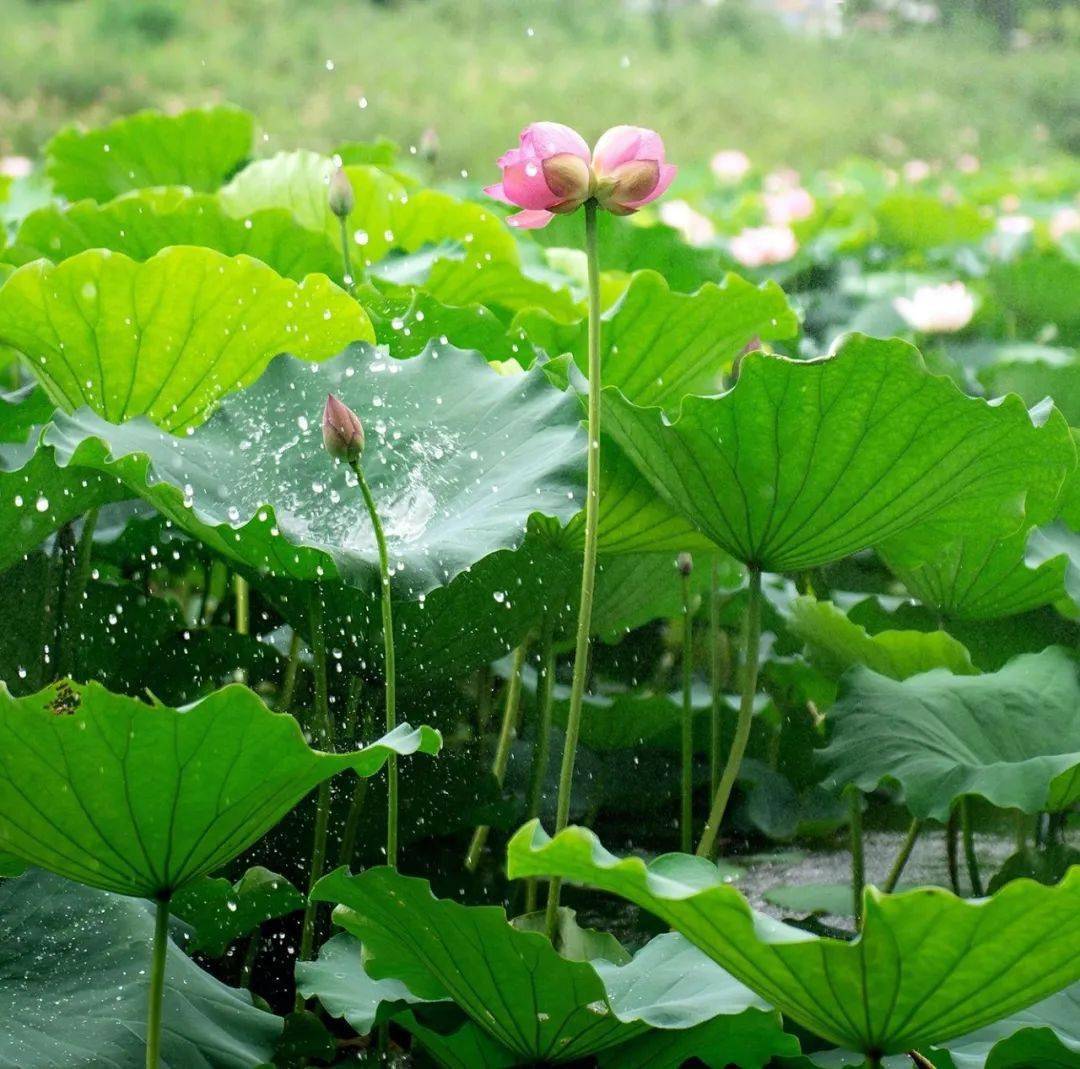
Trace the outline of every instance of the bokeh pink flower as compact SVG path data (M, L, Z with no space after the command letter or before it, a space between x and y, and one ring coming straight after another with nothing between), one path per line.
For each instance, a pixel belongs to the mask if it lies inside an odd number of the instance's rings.
M704 245L715 239L716 231L713 222L706 216L694 209L687 201L680 199L667 201L660 206L659 213L662 222L679 231L686 242L694 247Z
M764 194L764 203L767 222L772 226L784 226L809 218L813 213L815 205L813 196L803 187L797 186L776 192Z
M1066 206L1059 209L1054 213L1049 222L1049 232L1052 239L1058 243L1068 234L1080 232L1080 209L1072 206Z
M911 328L922 333L954 333L966 327L973 317L976 305L974 296L961 281L951 283L921 286L916 289L911 297L899 297L893 301L894 308Z
M655 131L633 126L612 127L600 137L592 151L581 135L566 125L539 121L522 130L519 146L506 152L498 161L503 180L484 189L489 196L522 209L507 219L511 226L527 229L543 227L557 214L568 214L592 198L603 210L627 216L662 195L673 181L678 168L666 162L663 141Z
M33 169L33 163L28 157L16 155L0 157L0 175L15 179L20 179L29 176Z
M732 256L741 265L752 268L783 263L793 258L798 250L798 240L789 226L765 226L753 228L745 228L730 241L729 247Z
M745 153L737 149L727 149L716 152L711 158L710 167L714 176L721 182L727 184L733 184L742 180L747 174L751 167L751 161Z

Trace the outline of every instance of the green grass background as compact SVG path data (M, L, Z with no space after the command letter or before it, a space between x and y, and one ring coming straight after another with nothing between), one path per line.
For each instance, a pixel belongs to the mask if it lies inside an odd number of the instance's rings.
M1005 49L988 24L954 18L952 27L849 33L834 41L790 33L743 0L672 8L669 47L662 46L648 0L323 0L0 0L0 152L34 153L57 128L73 120L93 123L149 105L170 108L228 100L253 109L263 124L267 150L305 146L327 149L340 141L387 135L409 146L430 126L442 141L435 177L489 176L496 156L528 121L545 117L575 124L590 138L617 121L645 124L663 131L672 158L684 164L702 163L719 147L741 146L763 165L827 166L852 153L897 160L915 156L948 160L967 150L994 161L1034 161L1080 148L1080 55L1066 41Z

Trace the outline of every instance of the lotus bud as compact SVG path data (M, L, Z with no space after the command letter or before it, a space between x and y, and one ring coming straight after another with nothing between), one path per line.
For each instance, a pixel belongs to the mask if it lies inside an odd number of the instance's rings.
M422 159L429 163L433 163L437 158L441 148L439 135L433 127L428 127L421 134L419 145L419 153Z
M356 463L362 455L365 442L361 421L351 409L333 395L329 393L324 409L322 423L322 431L324 446L327 452L332 458L352 464Z
M350 215L353 209L355 201L354 191L351 183L343 168L338 167L334 172L330 180L328 192L328 204L331 212L339 218L343 219Z
M681 576L685 577L689 577L693 570L693 560L692 555L688 552L680 552L677 557L676 566Z

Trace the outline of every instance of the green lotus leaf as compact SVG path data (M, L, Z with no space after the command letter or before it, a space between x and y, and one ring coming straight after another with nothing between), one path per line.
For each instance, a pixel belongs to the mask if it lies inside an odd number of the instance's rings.
M283 277L302 282L308 274L323 274L339 282L343 273L340 248L326 235L303 228L290 213L282 209L259 210L242 219L226 213L215 195L193 194L182 188L140 190L101 205L89 200L63 206L50 205L33 212L24 219L6 256L12 263L23 264L42 257L57 263L90 249L103 247L143 262L169 246L203 246L231 256L246 255L263 262Z
M723 1013L736 1014L762 1005L750 992L678 938L651 943L630 963L622 965L600 959L590 962L562 957L542 933L510 925L501 907L468 907L448 899L435 899L426 880L404 877L385 866L350 877L343 868L323 878L312 891L315 900L338 903L333 919L364 943L366 972L375 979L397 978L416 997L429 1000L452 999L471 1021L521 1062L566 1063L630 1040L650 1027L685 1028Z
M360 1035L367 1035L377 1022L403 1006L429 1001L415 997L404 983L394 978L372 979L364 968L363 947L359 940L347 932L340 932L321 946L317 960L297 962L295 971L298 989L305 999L316 998L331 1016L345 1019Z
M853 665L861 664L891 679L900 679L941 667L957 674L971 675L977 672L965 647L944 631L923 632L914 630L882 631L872 635L851 620L834 603L800 595L792 601L789 608L788 623L793 633L805 643L810 660L836 678Z
M21 445L0 445L0 571L10 567L64 524L103 504L128 498L133 495L116 477L100 471L72 466L58 466L51 447L34 447L41 430L36 428L28 443Z
M537 311L550 321L566 322L578 320L583 311L569 290L530 276L510 258L477 261L473 255L458 260L441 259L434 263L424 284L425 288L444 303L455 305L481 304L494 309L501 318L508 319L518 313ZM523 333L523 324L515 319L512 325L516 332Z
M43 871L32 871L0 885L0 991L6 1010L0 1023L0 1065L14 1069L126 1069L143 1064L148 992L147 952L154 933L153 911L147 903L75 885ZM187 1069L246 1069L270 1061L283 1026L281 1019L254 1006L249 993L228 987L200 968L170 941L167 950L163 1011L168 1024L162 1036L162 1065Z
M1072 426L1080 426L1080 355L1073 351L1045 348L1010 350L1010 355L983 368L978 373L978 379L991 395L998 396L1008 393L1016 393L1029 405L1036 405L1045 398L1050 397Z
M396 177L375 166L349 165L344 168L354 190L355 206L346 223L356 242L353 251L358 263L375 264L395 248L411 251L451 239L464 243L475 261L489 257L516 262L517 252L513 236L497 216L488 209L433 190L410 188ZM286 208L308 229L326 232L335 242L339 240L339 220L328 211L327 188L334 161L311 151L285 152L251 163L220 191L220 200L228 213L242 218L264 208Z
M1026 496L1053 496L1075 464L1075 450L1064 419L1054 411L1038 413L1039 426L1016 397L994 405L963 395L951 381L927 373L916 350L901 341L880 341L853 334L829 358L803 362L752 353L743 360L738 384L720 397L684 399L678 420L668 424L660 410L637 407L613 389L604 389L604 425L655 490L734 558L768 571L794 571L821 565L904 533L906 545L931 555L942 540L977 528L985 535L1013 533L1022 525Z
M65 464L88 465L117 476L181 528L220 553L255 570L298 579L341 578L366 590L378 580L377 550L364 502L351 471L326 457L319 427L324 398L332 391L357 412L367 430L366 473L381 509L399 600L417 598L498 549L519 544L533 513L568 519L579 510L583 444L577 399L551 388L541 370L515 376L498 375L481 356L434 345L411 360L397 361L361 344L314 368L289 357L275 361L252 388L226 397L209 421L181 440L141 419L116 427L84 409L72 416L58 415L48 435Z
M23 353L57 404L70 411L84 404L114 423L144 415L166 429L178 430L199 424L220 396L256 380L273 357L286 350L308 361L324 359L354 340L375 340L371 325L361 307L326 278L315 274L299 284L279 276L271 268L247 257L229 257L209 249L175 246L141 263L107 250L90 250L56 265L40 260L18 269L0 291L0 340Z
M134 189L159 186L183 185L200 192L211 192L249 158L254 138L254 120L250 114L234 107L218 106L186 111L172 117L156 111L144 111L87 132L71 126L57 134L45 148L46 172L58 194L72 201L88 198L102 202Z
M1080 979L1080 867L1054 888L1018 880L987 900L966 901L934 887L886 896L871 888L865 892L862 934L852 942L819 937L754 912L739 892L725 883L708 860L674 853L647 865L639 858L618 859L606 851L592 832L572 826L551 840L535 821L522 828L509 843L508 870L510 877L555 876L614 893L652 912L791 1019L829 1042L870 1055L897 1054L948 1041L1032 1004Z
M36 383L30 383L10 393L0 395L0 443L9 444L21 444L27 441L33 428L45 424L51 417L55 409L42 387Z
M888 244L911 250L922 250L960 243L976 241L992 228L992 217L971 203L950 204L938 196L922 193L895 193L882 200L875 212L879 238Z
M639 405L674 409L686 394L714 394L721 390L723 376L741 350L759 341L790 338L798 331L798 321L782 291L773 281L756 286L731 273L719 284L707 283L691 295L674 292L662 276L652 271L635 272L622 296L603 314L601 329L602 378L605 386L618 388L627 399ZM587 371L587 321L580 319L571 338L562 330L557 338L541 330L544 321L534 318L527 325L532 340L552 353L570 351L583 374Z
M151 706L109 692L95 683L84 686L63 682L18 700L0 686L0 849L87 885L139 897L166 896L219 867L260 837L315 786L346 768L363 777L376 774L390 754L436 753L442 741L431 728L399 727L374 744L351 753L331 754L310 750L295 719L272 712L245 686L227 686L185 710Z
M1080 345L1080 308L1077 304L1076 294L1080 288L1080 263L1061 252L1043 252L1022 257L996 266L990 273L989 279L992 295L1001 308L1013 314L1020 329L1033 334L1049 324L1057 328L1057 337L1066 345Z
M1041 653L1019 656L995 673L978 676L956 676L939 669L897 683L859 666L843 677L838 701L827 714L833 726L831 742L821 756L833 782L870 791L887 778L900 782L909 812L920 818L946 819L956 798L975 794L1000 807L1015 807L1027 813L1064 809L1080 797L1080 685L1075 664L1064 650L1052 646Z
M266 921L286 915L304 907L305 898L287 879L259 865L250 869L236 882L227 879L205 877L188 884L170 900L170 913L189 924L195 930L191 948L213 956L222 956L233 941L256 930Z

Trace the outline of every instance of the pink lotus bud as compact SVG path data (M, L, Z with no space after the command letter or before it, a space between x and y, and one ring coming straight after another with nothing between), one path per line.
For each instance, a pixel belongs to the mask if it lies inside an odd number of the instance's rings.
M912 159L903 163L902 172L905 181L911 184L916 184L923 181L931 175L931 165L922 159Z
M430 163L435 161L439 155L440 147L440 141L438 133L433 127L428 127L421 134L419 145L419 154L426 161Z
M975 298L961 281L951 283L918 287L911 298L900 297L894 300L894 307L909 326L918 331L926 333L952 333L963 329L971 320L975 310Z
M812 195L801 186L790 189L764 195L764 203L767 222L773 226L786 226L794 222L804 220L813 214L815 204Z
M789 227L766 226L758 228L745 228L730 241L730 251L735 260L744 266L753 268L786 262L794 257L798 250L798 242L794 233Z
M692 574L693 568L693 559L691 553L683 551L679 553L677 557L676 564L677 569L682 577L688 577Z
M324 409L322 421L322 431L324 446L327 452L332 458L352 464L359 460L364 448L365 441L361 421L351 409L333 395L329 393Z
M617 214L629 214L662 194L675 176L676 167L665 163L662 140L654 132L634 127L615 127L600 138L592 155L579 133L559 123L543 122L531 124L520 134L520 146L507 152L497 161L502 171L502 181L485 189L489 196L523 209L508 218L511 226L529 229L543 227L557 214L571 213L592 197L602 207Z
M727 184L733 184L742 180L750 170L751 162L748 156L740 150L733 149L719 151L713 155L710 161L710 167L715 177L721 182Z
M328 192L328 204L331 212L339 218L346 218L353 210L355 199L353 187L344 169L339 167L334 172L330 180Z

